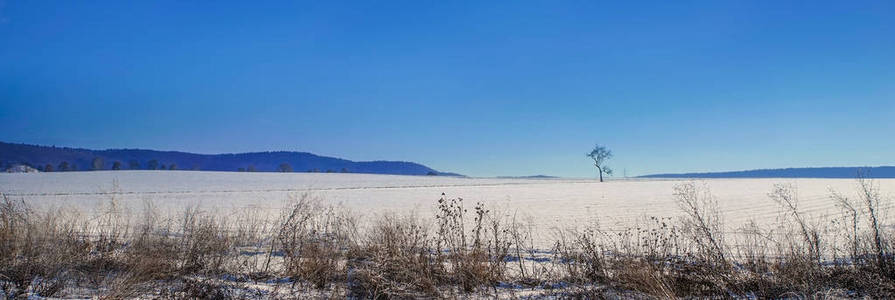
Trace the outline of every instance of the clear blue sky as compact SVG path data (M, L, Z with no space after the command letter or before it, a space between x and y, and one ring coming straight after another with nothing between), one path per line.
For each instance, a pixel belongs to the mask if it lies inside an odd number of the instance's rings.
M632 175L662 172L712 171L780 167L874 165L895 163L895 2L828 1L674 1L607 3L599 1L516 1L499 4L491 1L225 2L187 1L50 1L0 0L0 141L94 148L145 148L210 153L279 150L296 150L357 160L407 160L473 176L549 174L564 176L594 176L585 155L596 141L609 147L616 155L609 166Z

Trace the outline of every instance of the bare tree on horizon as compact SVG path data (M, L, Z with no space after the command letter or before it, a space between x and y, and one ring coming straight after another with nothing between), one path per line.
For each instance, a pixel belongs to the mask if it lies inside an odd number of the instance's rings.
M600 182L603 182L603 174L611 175L612 171L609 167L605 165L606 161L612 157L611 151L605 147L598 144L596 144L593 150L589 154L585 155L590 158L594 161L594 166L597 168Z

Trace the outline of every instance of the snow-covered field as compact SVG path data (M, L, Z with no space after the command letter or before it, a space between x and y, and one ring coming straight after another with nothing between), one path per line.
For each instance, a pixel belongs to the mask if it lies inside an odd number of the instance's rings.
M673 186L681 182L677 180L610 180L601 184L592 179L510 179L311 173L256 173L169 171L98 171L88 172L21 174L0 174L0 191L13 199L23 199L35 207L74 207L88 213L113 193L122 204L139 211L145 200L150 200L164 211L174 213L187 206L196 205L212 213L230 214L249 207L277 216L291 194L308 193L331 203L339 203L364 217L387 212L404 213L414 211L425 217L432 215L436 202L444 192L449 197L462 197L470 209L477 201L516 217L519 221L531 223L538 240L550 241L556 228L597 223L604 229L620 229L629 227L645 216L672 217L681 215L673 197ZM814 217L838 213L829 197L831 189L856 197L856 181L851 179L703 179L717 200L727 226L732 229L754 219L758 224L774 224L778 217L778 206L766 196L775 183L792 183L798 190L801 210ZM895 190L895 179L881 179L875 181L884 196L890 199Z

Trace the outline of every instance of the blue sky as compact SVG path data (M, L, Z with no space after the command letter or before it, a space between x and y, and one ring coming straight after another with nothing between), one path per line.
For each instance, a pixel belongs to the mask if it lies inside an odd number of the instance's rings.
M585 155L597 141L614 150L616 175L765 168L895 164L895 1L672 1L608 3L597 1L408 1L308 2L88 1L0 1L0 137L1 141L93 148L145 148L210 153L279 150L296 150L357 160L405 160L419 162L441 170L476 176L543 174L582 177L596 174Z

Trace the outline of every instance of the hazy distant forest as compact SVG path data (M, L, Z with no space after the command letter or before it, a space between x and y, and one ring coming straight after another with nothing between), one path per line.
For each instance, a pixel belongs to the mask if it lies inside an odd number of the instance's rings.
M170 151L160 151L133 149L92 150L75 148L6 143L0 142L0 169L4 170L16 164L26 165L43 172L94 170L184 170L270 172L303 172L354 173L415 175L457 175L438 171L417 163L398 161L375 161L359 162L343 159L321 156L304 152L291 152L283 151L209 155Z

